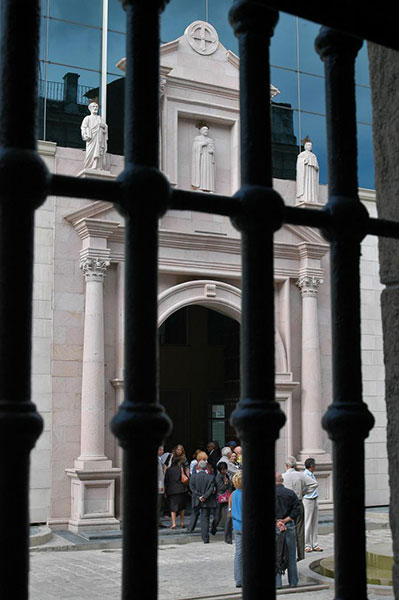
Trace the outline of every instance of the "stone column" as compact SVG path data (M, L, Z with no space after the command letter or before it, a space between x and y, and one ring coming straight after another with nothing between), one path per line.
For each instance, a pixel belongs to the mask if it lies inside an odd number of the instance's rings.
M86 286L83 358L81 409L81 452L79 457L75 462L76 468L96 468L100 465L92 465L93 461L105 462L101 467L111 467L111 461L107 461L104 451L105 424L104 419L105 374L104 361L104 325L103 302L103 283L109 261L99 258L86 258L81 263L81 268L85 278Z
M302 393L302 449L299 456L304 460L310 456L321 462L322 457L326 458L326 453L322 447L322 432L321 419L323 410L322 405L321 371L317 297L318 287L323 281L321 277L309 275L301 275L296 284L301 291L302 297L302 379L301 383Z
M112 461L105 456L105 405L104 326L103 297L103 283L109 261L104 255L96 256L85 250L82 258L81 267L86 283L82 384L81 407L81 447L80 456L75 460L73 469L67 469L67 473L71 480L71 518L68 526L74 532L102 529L119 529L119 522L115 517L115 479L120 473L120 468L112 468Z

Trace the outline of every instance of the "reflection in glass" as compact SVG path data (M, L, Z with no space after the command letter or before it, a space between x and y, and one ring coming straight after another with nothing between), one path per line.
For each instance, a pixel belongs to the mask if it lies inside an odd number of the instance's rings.
M298 108L298 96L297 73L294 71L274 67L270 68L271 84L278 88L280 92L274 99L276 102L283 103L288 103L293 108Z
M122 72L115 66L119 61L126 56L126 35L121 33L115 33L108 31L108 46L107 67L108 73L120 74Z
M101 30L91 28L53 20L51 20L49 30L49 61L54 62L99 70L101 62Z
M228 21L228 13L234 0L208 0L208 20L215 28L219 36L220 41L227 49L231 50L238 55L238 42L237 38L234 34L231 26Z
M40 37L39 54L39 58L42 59L46 59L46 54L47 32L47 19L43 18L41 18L40 23Z
M107 122L109 129L108 152L112 154L123 155L124 153L124 110L125 88L125 77L121 73L121 76L107 76Z
M324 115L326 114L325 101L325 82L324 78L308 75L300 74L300 85L301 105L301 109L306 111L318 113Z
M299 69L302 71L319 75L324 75L324 67L322 62L314 47L315 38L316 38L320 30L320 25L301 19L298 20L299 32Z
M108 28L113 30L122 32L126 32L126 14L122 7L122 3L118 0L108 0Z
M357 124L358 148L358 183L359 187L370 189L375 189L373 150L372 139L372 127L368 125Z
M59 145L74 148L83 148L84 144L81 139L80 132L81 121L88 114L87 105L91 99L98 99L98 93L100 81L100 74L88 71L42 63L40 65L40 98L39 127L40 137L49 141L54 141ZM44 107L47 112L44 116Z
M167 6L161 17L161 39L162 43L176 39L185 33L183 32L189 24L196 20L206 20L206 4L205 0L174 0L167 5Z
M369 87L365 87L356 85L355 89L356 95L356 120L365 123L372 124L372 113L371 94L371 90Z
M305 137L309 137L313 144L313 151L317 156L320 168L320 184L327 184L327 148L326 125L326 121L325 117L301 112L300 115L301 135L302 141Z
M272 65L281 66L288 68L297 69L296 50L296 20L293 16L280 12L280 17L273 36L271 39L270 56L270 62Z
M367 48L367 44L365 42L359 52L355 62L355 80L357 84L370 85L369 68L369 64Z
M67 20L93 26L101 27L102 23L102 0L50 0L50 16L54 18Z

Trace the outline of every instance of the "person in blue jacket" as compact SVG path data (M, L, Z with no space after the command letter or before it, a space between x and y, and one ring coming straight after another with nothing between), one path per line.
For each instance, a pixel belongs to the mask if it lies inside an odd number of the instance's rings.
M242 587L242 471L238 471L233 477L232 482L235 489L229 499L229 505L228 514L232 518L235 543L234 570L234 574L235 584L238 588Z

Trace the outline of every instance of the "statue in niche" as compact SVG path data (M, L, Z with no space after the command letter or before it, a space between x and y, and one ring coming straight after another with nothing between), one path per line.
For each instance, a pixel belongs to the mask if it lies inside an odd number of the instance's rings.
M86 169L107 170L107 155L108 127L103 118L98 114L99 106L96 102L91 102L88 106L90 114L83 119L81 126L81 132L82 138L86 143L86 153L83 167Z
M199 134L194 138L192 150L192 187L202 191L215 192L215 145L213 139L208 136L209 127L205 124L198 124Z
M319 166L317 156L312 151L313 146L310 140L306 138L304 146L304 151L299 154L297 158L297 165L296 169L297 179L296 178L297 187L296 194L297 202L318 203L319 201Z

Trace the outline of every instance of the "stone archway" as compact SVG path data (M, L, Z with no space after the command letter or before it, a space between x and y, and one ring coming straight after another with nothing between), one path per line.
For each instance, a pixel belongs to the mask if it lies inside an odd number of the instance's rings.
M167 318L180 309L193 305L198 305L215 310L241 323L241 289L226 283L213 280L195 280L176 285L162 292L159 297L158 325L161 326ZM280 434L276 449L276 467L282 470L284 458L293 453L293 431L292 394L298 383L293 381L292 374L288 369L288 364L285 346L280 334L276 329L275 337L276 385L276 398L280 403L287 417L287 421Z
M176 285L166 290L159 295L158 306L158 327L172 314L183 307L196 304L216 310L240 323L241 323L241 301L242 293L240 289L224 282L212 280L195 280ZM280 334L276 328L275 336L276 373L288 373L288 364L286 350Z

